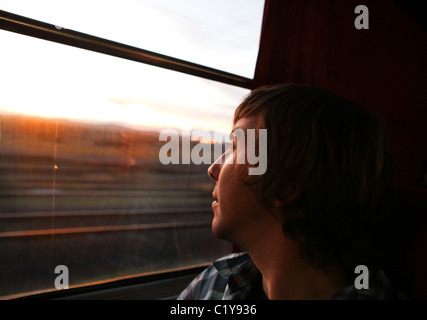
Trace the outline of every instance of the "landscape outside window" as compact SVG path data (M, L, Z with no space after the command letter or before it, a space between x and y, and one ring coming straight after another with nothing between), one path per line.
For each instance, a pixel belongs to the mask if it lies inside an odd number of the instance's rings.
M70 288L109 280L203 264L231 251L229 243L215 239L211 232L211 208L213 183L205 172L209 164L177 164L163 165L159 160L159 150L165 142L159 141L159 132L166 128L193 133L203 130L221 132L228 136L231 130L234 109L249 90L97 53L45 41L0 30L2 49L0 62L2 94L0 98L0 238L3 263L0 272L0 297L11 297L54 289L55 267L64 265L68 267ZM197 134L190 137L192 147L200 142L212 146L223 141L207 141Z

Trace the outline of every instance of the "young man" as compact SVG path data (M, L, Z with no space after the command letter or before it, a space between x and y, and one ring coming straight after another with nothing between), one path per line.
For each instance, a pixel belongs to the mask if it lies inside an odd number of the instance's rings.
M392 173L383 126L377 118L367 115L354 103L322 89L303 85L278 85L254 90L235 111L233 130L267 129L267 171L261 175L248 175L251 163L238 164L239 145L227 151L209 168L208 175L217 182L213 192L213 233L219 238L230 241L246 252L233 254L216 261L197 277L181 294L177 299L381 299L401 297L380 269L382 224L386 216L385 206ZM369 269L365 282L355 286L355 268L360 265Z

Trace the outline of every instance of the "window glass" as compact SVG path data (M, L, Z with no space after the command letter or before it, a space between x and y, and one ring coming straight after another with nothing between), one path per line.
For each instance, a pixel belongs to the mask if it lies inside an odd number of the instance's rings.
M159 141L160 130L170 128L181 134L187 130L195 135L190 139L192 148L201 141L213 147L215 141L201 140L193 129L229 134L235 107L249 91L244 89L118 58L0 30L1 53L0 106L0 254L4 263L0 264L0 298L46 290L55 290L55 267L63 265L68 268L70 287L165 270L169 270L207 263L231 251L229 243L215 239L211 231L212 212L211 208L213 183L206 173L209 164L161 164L158 154L167 141Z
M258 50L264 2L263 0L127 0L120 1L108 0L1 0L1 9L66 28L86 33L193 62L250 78L253 77Z

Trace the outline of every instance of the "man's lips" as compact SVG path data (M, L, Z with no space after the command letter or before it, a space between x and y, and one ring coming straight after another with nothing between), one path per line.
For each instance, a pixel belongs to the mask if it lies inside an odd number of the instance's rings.
M215 192L213 192L212 195L212 197L214 201L212 202L212 206L214 206L218 205L218 200L217 196Z

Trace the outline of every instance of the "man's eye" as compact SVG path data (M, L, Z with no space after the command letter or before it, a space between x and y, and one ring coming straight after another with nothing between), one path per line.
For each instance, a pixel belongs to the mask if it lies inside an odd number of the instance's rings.
M234 151L237 151L237 141L235 140L233 140L231 144L232 144L232 147Z
M225 143L225 148L226 152L230 151L231 150L232 152L233 147L233 143L231 142L227 142L229 143Z

